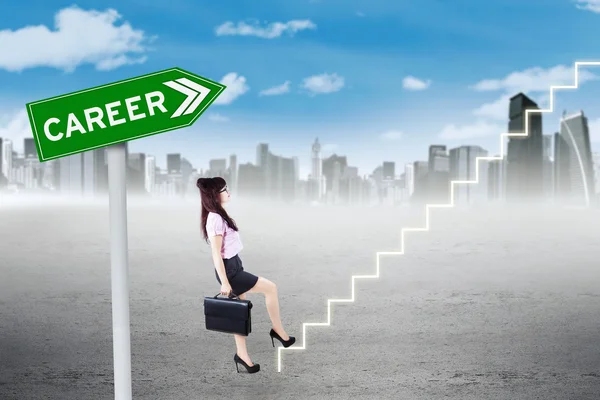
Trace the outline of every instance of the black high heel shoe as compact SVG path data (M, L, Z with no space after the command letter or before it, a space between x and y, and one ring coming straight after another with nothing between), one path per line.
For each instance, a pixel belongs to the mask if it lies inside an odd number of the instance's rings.
M236 353L234 357L234 360L236 365L236 369L239 374L239 372L238 363L242 364L246 369L247 373L255 373L259 371L260 371L260 365L255 363L253 366L250 366L242 359Z
M272 340L273 347L275 347L274 344L274 339L275 339L279 340L283 345L285 349L289 347L295 343L295 337L291 336L290 335L287 341L282 339L279 334L278 334L272 329L271 328L270 335L270 336Z

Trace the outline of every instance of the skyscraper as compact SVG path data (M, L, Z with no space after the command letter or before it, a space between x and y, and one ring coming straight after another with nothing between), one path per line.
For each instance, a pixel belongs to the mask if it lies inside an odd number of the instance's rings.
M214 177L216 176L225 178L227 167L227 160L224 158L220 159L215 159L209 160L209 174Z
M27 159L37 159L38 157L37 150L35 145L34 138L25 138L24 141L24 158Z
M233 153L231 156L230 154L229 171L229 177L230 183L228 183L228 184L232 190L236 191L237 189L238 173L237 156Z
M413 164L409 163L405 164L405 186L407 193L408 198L409 197L413 195L414 190L414 168Z
M3 146L1 150L3 154L2 161L3 161L2 166L2 171L6 179L10 182L13 180L12 175L12 170L13 150L12 141L6 138L3 142Z
M544 199L548 200L552 199L554 191L554 168L553 143L552 135L543 135L543 187Z
M266 191L262 194L266 194L271 191L270 184L271 179L270 178L272 174L271 167L269 163L270 159L269 154L269 145L266 143L260 143L257 145L256 156L256 164L262 172L261 176L262 182L258 187L263 188L261 189Z
M383 171L382 169L383 175L383 179L386 180L393 180L395 177L395 164L394 162L390 162L384 161L383 164Z
M322 198L324 194L324 189L322 169L321 148L318 138L316 138L312 146L311 165L311 176L309 181L308 190L308 195L311 200L318 200Z
M542 127L542 118L540 113L529 113L525 110L538 110L539 106L522 92L510 98L508 131L512 133L524 133L527 127L527 137L511 137L508 142L507 151L506 200L510 202L529 201L538 201L543 195L543 150ZM528 115L527 125L525 119Z
M260 197L264 196L265 190L264 186L265 184L263 170L258 166L251 163L239 164L238 171L239 176L238 185L238 192L240 196L249 197Z
M596 205L600 205L600 152L596 152L592 154L592 158L594 174L594 185L595 203Z
M146 164L146 155L143 153L132 153L129 155L128 168L128 174L127 179L128 189L137 194L146 192L145 186L146 170L145 172Z
M333 154L327 158L322 160L322 173L325 178L326 184L326 196L332 196L327 193L333 193L334 187L339 187L339 180L341 177L341 175L347 166L347 160L346 156L338 156L337 154ZM339 165L336 168L336 163Z
M450 168L449 157L445 145L431 145L429 148L429 153L427 183L428 187L427 200L435 202L449 202L449 179Z
M171 154L167 154L167 173L170 174L177 174L181 173L181 154L177 153L173 153Z
M321 149L321 145L319 142L318 138L316 138L312 146L311 169L311 174L313 179L320 179L322 172L321 153L320 155Z
M569 147L564 137L560 135L557 131L554 135L554 197L556 201L563 202L567 200L570 195L570 175L569 177L570 161Z
M97 162L98 152L92 150L81 153L82 161L82 166L81 177L82 183L81 187L82 193L85 197L94 197L96 193L98 185Z
M150 155L146 157L145 176L145 188L148 193L153 193L155 188L156 180L156 162L154 156Z
M71 196L81 196L84 192L84 183L83 174L84 170L83 159L83 153L79 153L71 155L59 159L60 171L60 189L61 193Z
M589 133L588 121L583 112L583 111L569 115L564 114L560 121L560 136L563 140L563 144L568 150L565 151L569 160L567 178L569 182L569 195L567 196L570 202L579 205L589 205L593 192L593 171L590 138Z
M477 171L477 157L486 157L488 152L479 146L461 146L456 148L451 149L449 153L450 165L450 180L469 181L473 181L477 180L478 184L458 184L454 186L454 199L456 204L470 204L487 200L488 196L488 162L485 160L479 160L479 171Z
M259 167L264 167L267 165L268 159L269 149L269 145L266 143L259 143L257 146L256 161L256 165Z
M413 196L412 194L411 198L411 202L415 202L419 203L423 201L427 198L428 192L428 173L429 167L427 161L415 161L413 164L414 188Z
M501 160L493 160L488 163L488 199L492 201L503 201L505 198L505 185L506 181L505 177L506 167L506 156ZM499 157L499 155L495 155L495 157Z
M293 158L280 157L280 163L279 167L280 171L280 179L278 183L278 190L281 194L281 198L283 201L290 202L294 201L296 194L296 180L295 163Z

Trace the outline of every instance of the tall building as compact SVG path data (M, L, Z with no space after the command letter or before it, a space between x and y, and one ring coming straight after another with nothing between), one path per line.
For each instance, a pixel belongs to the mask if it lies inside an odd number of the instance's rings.
M297 156L293 156L292 158L294 162L295 178L296 181L298 182L300 179L300 170L299 159Z
M286 202L291 202L295 200L296 196L296 173L295 162L293 158L280 157L280 163L278 167L280 171L279 177L279 182L277 182L278 190L281 194L281 199Z
M257 146L256 161L256 165L259 167L266 167L268 162L269 146L267 143L259 143Z
M428 195L428 175L429 167L427 161L416 161L413 163L414 179L414 191L411 197L411 202L415 202L419 203L425 201Z
M41 186L54 191L58 190L60 187L60 159L56 159L47 161L42 164L43 173Z
M107 164L106 149L102 148L88 151L60 158L52 170L53 180L56 179L58 187L61 193L71 196L76 196L93 197L99 194L108 192L108 169Z
M552 135L543 135L543 187L544 199L549 200L553 198L554 188L554 160L553 143Z
M592 158L594 173L594 188L595 200L596 204L600 204L600 152L596 152L592 154Z
M129 155L128 166L128 172L127 181L128 189L133 193L146 193L145 183L146 173L146 154L142 153L132 153Z
M24 158L27 159L38 159L38 157L37 150L35 145L34 138L25 138L24 141Z
M177 153L173 153L171 154L167 154L167 173L170 174L179 174L181 171L181 154Z
M316 138L312 146L311 167L311 174L314 179L319 179L322 173L321 153L321 145L318 138Z
M449 157L445 145L430 145L429 150L428 170L427 183L428 187L427 200L435 202L449 202L450 186L449 188L450 175L449 177L450 167Z
M318 138L316 138L312 146L311 163L311 173L308 185L308 194L309 199L314 200L318 200L322 198L324 194L325 185L324 184L324 179L322 171L321 146L319 142Z
M240 164L238 168L238 189L239 196L250 197L260 197L264 196L265 190L265 183L263 171L260 167L251 163L246 163L244 164Z
M12 181L12 174L13 148L12 141L8 139L3 140L2 154L3 152L2 161L3 161L2 166L2 172L7 180L10 182Z
M479 146L462 146L451 149L449 153L450 165L450 180L467 181L478 181L478 183L464 184L458 184L454 186L454 198L455 204L471 204L475 202L480 202L488 200L488 161L484 160L479 160L479 170L477 170L477 157L488 157L488 152Z
M256 165L261 169L262 182L259 186L266 192L262 193L266 195L266 194L271 192L270 183L271 179L270 178L272 174L270 163L269 164L270 158L269 145L266 143L260 143L257 145L256 158Z
M146 157L145 163L146 161L145 170L145 188L148 193L154 193L155 189L156 181L156 161L154 156L150 155Z
M209 160L209 174L213 177L221 177L226 178L227 166L227 161L224 157L223 159L215 159Z
M322 160L322 173L325 178L326 186L325 194L329 201L336 201L337 196L339 196L339 179L341 178L341 174L348 165L346 156L339 156L334 154Z
M363 198L363 181L358 174L358 167L348 166L343 172L340 184L340 197L342 202L346 204L356 205L361 203Z
M414 191L414 168L413 164L409 163L405 164L405 184L406 192L408 197L412 196L412 195Z
M384 161L382 167L383 179L386 180L393 180L395 177L395 164L394 162L390 162Z
M554 192L554 199L559 202L564 202L568 201L570 194L570 152L568 143L560 133L556 132L554 135Z
M542 127L542 118L540 113L531 113L526 110L539 110L539 106L522 92L510 98L508 132L513 133L523 133L527 129L527 137L510 137L507 148L506 200L510 202L533 201L539 201L543 196L543 150ZM528 115L527 125L525 119Z
M88 197L95 197L95 189L98 184L97 180L96 167L96 153L92 150L81 153L82 163L81 180L82 178L82 192L83 196Z
M496 202L505 200L505 185L506 181L505 177L506 169L506 156L504 156L502 160L493 160L488 163L488 199ZM499 155L494 156L499 158Z
M238 173L237 157L235 154L231 154L233 155L230 155L229 168L229 178L230 182L228 184L232 190L237 191Z
M594 191L594 182L591 148L587 116L582 111L569 115L564 114L560 121L560 136L563 140L560 145L566 146L562 153L568 157L568 172L562 171L564 174L563 178L569 180L568 201L577 205L589 205Z
M83 153L79 153L64 157L59 159L60 169L60 190L62 194L72 196L80 196L84 194L84 181L83 177L84 167L84 160Z

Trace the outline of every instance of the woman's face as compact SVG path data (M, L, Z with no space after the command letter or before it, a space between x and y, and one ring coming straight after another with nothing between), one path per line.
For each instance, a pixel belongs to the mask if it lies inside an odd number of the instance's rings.
M220 197L219 199L221 204L225 204L225 203L229 202L231 197L227 186L226 186L220 191L219 195Z

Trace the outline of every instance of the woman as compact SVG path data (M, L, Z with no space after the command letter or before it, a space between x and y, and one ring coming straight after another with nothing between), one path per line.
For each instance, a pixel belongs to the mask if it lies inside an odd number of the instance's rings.
M287 334L283 328L279 313L278 294L276 285L267 279L251 274L243 269L242 262L238 254L243 247L235 221L230 217L223 207L231 198L228 188L224 179L220 177L212 178L199 178L196 183L200 191L202 210L201 214L203 237L211 246L216 278L221 285L220 294L228 296L232 293L242 299L246 299L245 293L261 293L265 295L266 305L273 327L269 332L274 347L274 339L279 340L286 348L295 343L295 338ZM250 374L260 371L260 365L252 362L248 354L246 344L246 338L241 335L234 334L237 350L234 359L238 373L238 364L242 364Z

